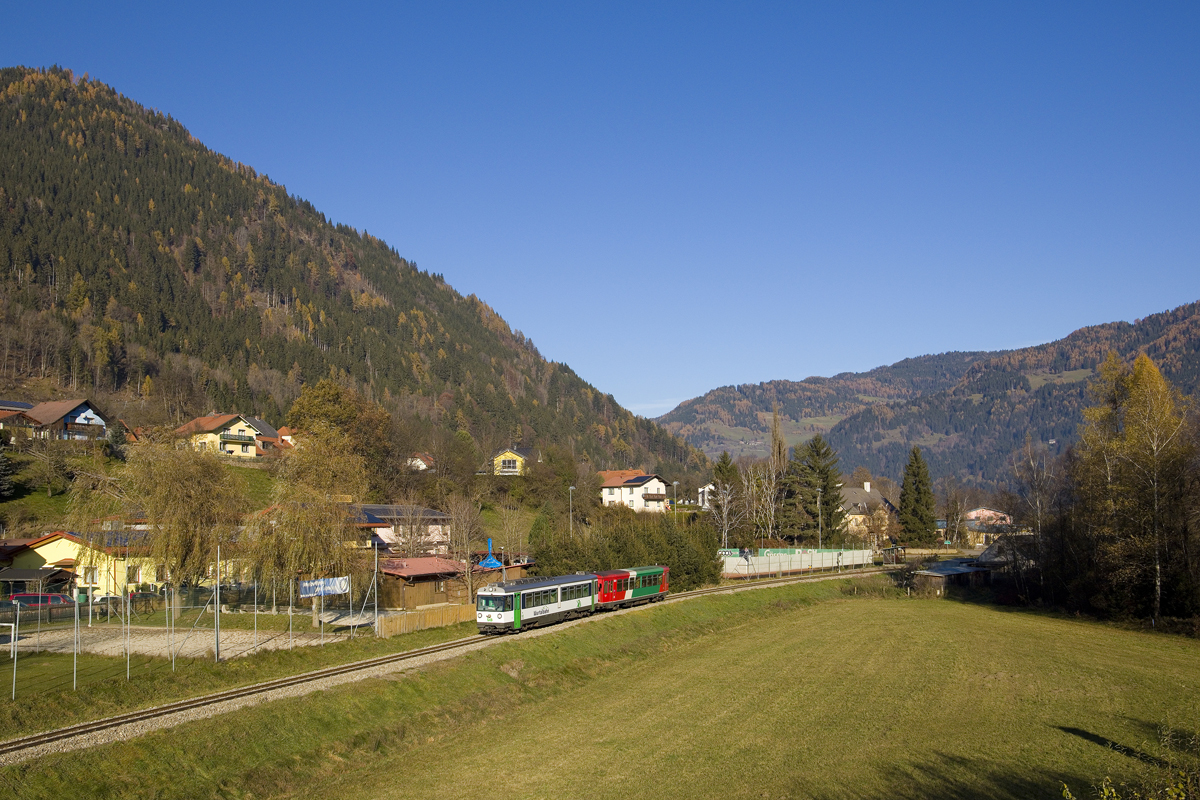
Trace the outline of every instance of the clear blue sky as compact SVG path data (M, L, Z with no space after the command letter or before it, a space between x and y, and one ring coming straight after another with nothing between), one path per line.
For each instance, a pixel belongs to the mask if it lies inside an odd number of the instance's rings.
M541 349L638 413L653 416L719 385L857 371L932 351L1015 348L1058 338L1083 325L1144 316L1200 298L1200 5L1193 3L699 4L476 3L472 4L220 4L24 3L6 9L0 35L0 64L70 67L180 120L204 143L267 174L338 221L372 232L464 293L478 294Z

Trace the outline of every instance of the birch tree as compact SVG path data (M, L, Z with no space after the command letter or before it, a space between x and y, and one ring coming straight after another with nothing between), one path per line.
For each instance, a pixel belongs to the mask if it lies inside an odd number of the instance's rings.
M1077 482L1100 570L1131 602L1140 594L1139 585L1150 584L1150 612L1155 619L1161 615L1163 605L1164 563L1171 557L1171 540L1180 541L1185 552L1188 535L1185 514L1188 473L1195 451L1186 423L1192 407L1164 378L1145 353L1138 356L1131 369L1120 363L1113 353L1109 355L1092 390L1098 404L1085 410L1085 423L1081 438Z
M467 594L467 603L473 603L475 595L474 564L472 563L473 545L481 529L481 504L478 498L458 492L447 497L446 507L451 518L450 525L450 546L452 558L462 563L461 575Z

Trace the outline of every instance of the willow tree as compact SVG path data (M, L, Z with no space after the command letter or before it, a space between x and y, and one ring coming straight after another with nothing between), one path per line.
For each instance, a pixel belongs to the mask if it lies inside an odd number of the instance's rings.
M311 431L296 438L294 448L283 453L278 469L270 507L252 516L247 525L248 549L260 580L282 580L290 582L300 576L319 577L357 576L361 579L367 572L368 562L359 546L359 533L352 504L363 500L367 492L368 478L364 457L353 451L349 436L329 425L320 422ZM313 623L317 625L317 604L313 603Z
M177 587L185 582L193 586L209 578L217 557L217 547L233 544L247 506L242 481L213 454L194 449L168 436L157 440L142 442L128 449L127 461L109 470L81 470L72 484L68 521L90 547L81 547L81 555L124 547L165 568L165 584ZM117 534L128 522L140 529Z

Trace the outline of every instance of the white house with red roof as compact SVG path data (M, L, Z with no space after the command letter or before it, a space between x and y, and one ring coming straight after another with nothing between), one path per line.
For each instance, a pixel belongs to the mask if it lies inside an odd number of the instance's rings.
M633 470L611 470L599 472L602 482L600 491L602 504L606 506L622 505L637 511L665 512L668 508L666 488L667 482L658 475L648 474L638 468Z

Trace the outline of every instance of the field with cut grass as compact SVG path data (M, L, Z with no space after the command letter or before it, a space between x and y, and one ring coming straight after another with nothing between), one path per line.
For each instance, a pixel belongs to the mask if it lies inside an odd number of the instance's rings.
M452 662L193 723L128 742L5 768L0 783L19 797L105 796L118 797L526 798L590 796L856 798L1061 797L1060 780L1082 797L1105 775L1129 780L1166 761L1194 763L1199 754L1186 741L1200 723L1200 642L1075 620L961 602L900 597L876 580L862 578L701 598L608 617L536 638L513 637Z

